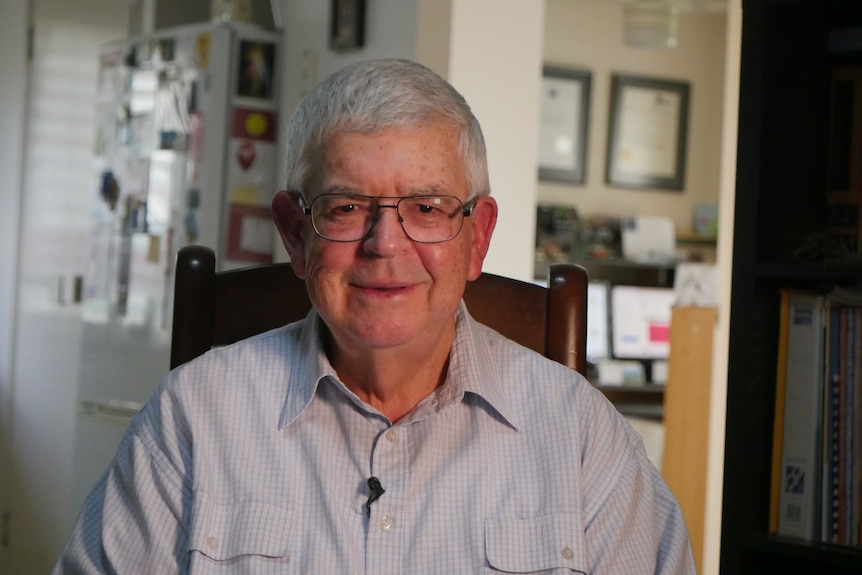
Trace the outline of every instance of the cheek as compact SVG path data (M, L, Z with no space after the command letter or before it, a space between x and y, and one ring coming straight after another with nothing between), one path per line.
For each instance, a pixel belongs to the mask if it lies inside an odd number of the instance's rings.
M465 245L461 243L424 260L426 267L434 278L434 283L439 293L445 293L446 297L455 300L460 300L466 282L472 270L469 244Z
M324 240L319 240L315 238L307 244L307 248L305 252L305 263L306 283L310 298L318 309L335 302L341 290L344 275L341 271L347 269L355 257L348 249L333 249L333 245L327 245ZM341 248L345 246L335 246Z
M341 291L337 289L336 283L336 279L333 274L328 272L324 266L318 265L313 265L307 268L306 284L307 292L314 307L322 317L326 320L330 319L331 312L338 307L338 295Z

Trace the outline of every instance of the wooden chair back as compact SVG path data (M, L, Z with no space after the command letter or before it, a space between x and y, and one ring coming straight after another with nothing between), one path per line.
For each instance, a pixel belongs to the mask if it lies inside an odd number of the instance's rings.
M305 317L311 306L303 281L294 274L289 263L261 265L216 273L216 258L212 249L195 245L182 248L178 254L176 265L170 367L175 367L196 357L213 347L231 343ZM466 285L464 299L472 316L509 338L581 373L586 372L586 351L587 271L575 264L555 264L550 267L548 287L485 273Z

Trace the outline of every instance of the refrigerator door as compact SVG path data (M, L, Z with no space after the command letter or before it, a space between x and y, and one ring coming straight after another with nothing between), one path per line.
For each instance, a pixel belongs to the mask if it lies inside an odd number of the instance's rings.
M80 504L111 458L125 428L167 372L169 360L174 258L179 247L196 242L216 249L223 267L238 267L272 260L272 227L268 205L275 186L277 117L274 65L279 36L245 24L222 22L169 30L106 45L101 53L97 115L96 181L92 213L90 264L85 279L82 309L83 329L79 380L74 492L75 502Z

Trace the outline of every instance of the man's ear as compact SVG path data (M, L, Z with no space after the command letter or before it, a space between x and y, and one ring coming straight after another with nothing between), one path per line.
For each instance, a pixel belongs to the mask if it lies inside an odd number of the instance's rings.
M482 270L483 262L487 254L497 219L498 209L495 199L489 196L481 196L477 200L470 218L472 222L472 238L470 258L470 265L467 278L470 282L478 277Z
M273 198L271 205L271 209L274 222L290 259L294 271L300 279L305 277L305 238L304 234L305 220L305 215L300 205L299 198L295 193L284 191L278 191Z

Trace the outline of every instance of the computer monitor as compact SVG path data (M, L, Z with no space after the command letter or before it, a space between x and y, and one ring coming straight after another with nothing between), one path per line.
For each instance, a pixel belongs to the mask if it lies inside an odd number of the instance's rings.
M674 303L675 296L673 288L664 288L616 285L611 288L611 329L612 353L615 358L626 359L667 359L669 354L669 336L672 307Z
M600 281L591 281L588 285L587 324L587 360L590 364L611 357L610 332L610 283Z

